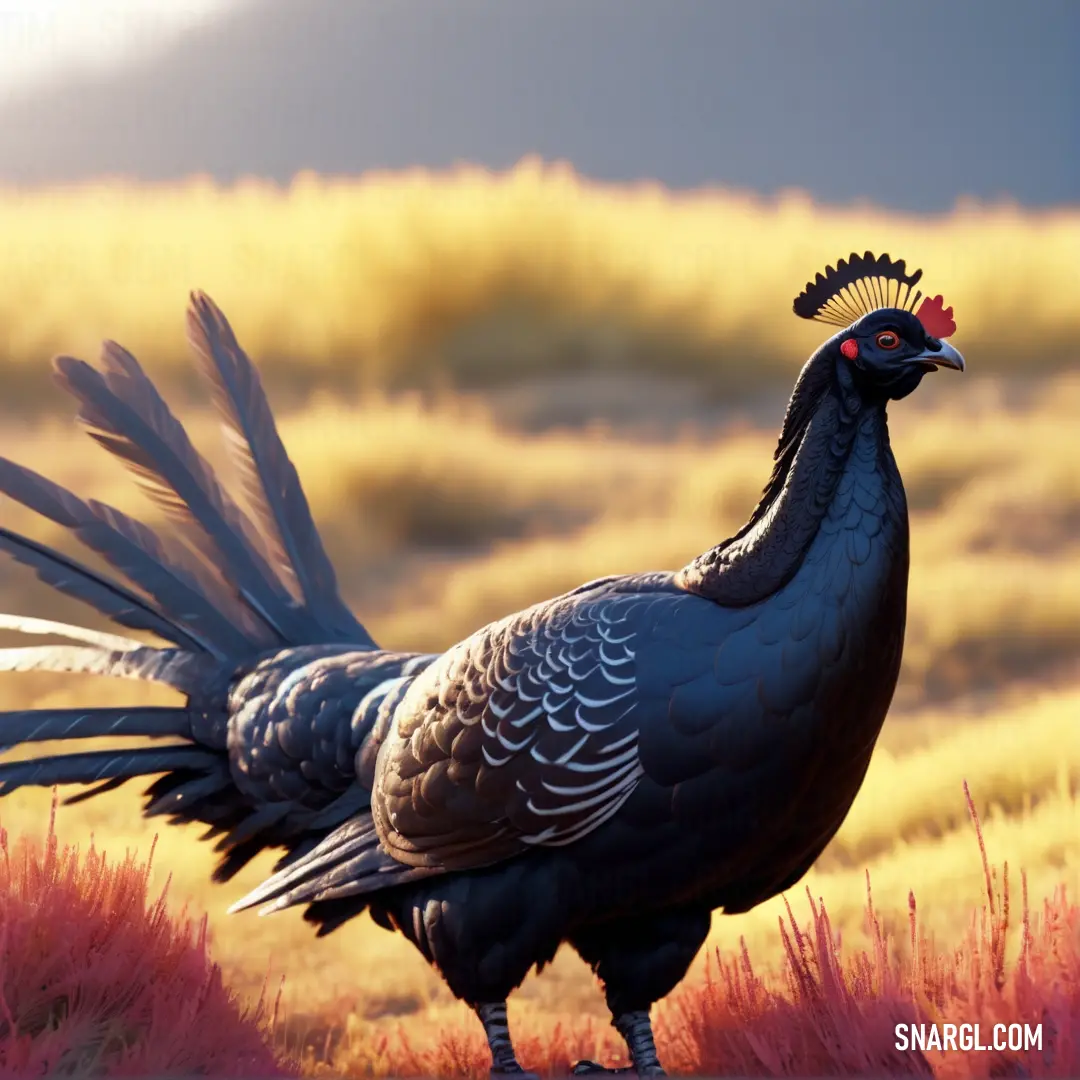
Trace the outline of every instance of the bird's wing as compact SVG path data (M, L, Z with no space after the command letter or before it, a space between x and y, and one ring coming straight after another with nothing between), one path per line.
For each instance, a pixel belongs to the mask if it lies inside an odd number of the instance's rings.
M416 867L436 865L456 869L486 865L533 845L556 846L574 842L614 816L644 775L638 747L641 719L663 707L642 691L637 650L676 606L703 602L673 588L626 593L607 585L596 591L572 594L489 626L452 649L417 678L402 701L378 763L372 808L384 848L397 860Z

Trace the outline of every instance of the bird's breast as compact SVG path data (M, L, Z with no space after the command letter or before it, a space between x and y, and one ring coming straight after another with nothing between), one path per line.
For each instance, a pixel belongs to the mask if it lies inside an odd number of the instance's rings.
M908 559L906 511L898 474L858 446L796 576L769 599L742 613L716 648L711 676L718 707L709 725L697 703L707 699L698 682L676 689L668 717L689 738L691 718L709 732L709 757L714 767L676 785L672 800L680 829L696 834L697 851L710 868L700 864L694 873L722 887L733 874L744 880L766 880L814 856L839 827L857 793L894 692L900 666L905 620Z

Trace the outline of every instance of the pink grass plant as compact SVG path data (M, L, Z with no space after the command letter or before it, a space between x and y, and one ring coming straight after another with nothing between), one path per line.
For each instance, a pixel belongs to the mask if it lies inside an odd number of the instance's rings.
M55 798L44 847L24 838L13 846L0 828L0 1076L293 1076L289 1063L276 1058L272 1048L276 1004L269 1009L263 995L252 1009L243 1008L222 982L220 969L208 958L206 920L194 926L184 913L174 917L167 911L166 890L153 902L148 896L150 866L129 853L122 862L110 864L92 844L84 856L55 838Z

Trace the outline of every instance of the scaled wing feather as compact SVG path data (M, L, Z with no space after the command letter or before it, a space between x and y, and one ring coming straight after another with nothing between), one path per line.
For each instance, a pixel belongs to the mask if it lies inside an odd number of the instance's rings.
M531 846L558 846L573 843L615 815L643 776L637 748L638 729L634 617L641 599L626 596L564 603L544 618L530 612L487 628L450 651L419 676L403 703L377 775L373 807L385 848L407 865L441 865L455 869L484 865Z

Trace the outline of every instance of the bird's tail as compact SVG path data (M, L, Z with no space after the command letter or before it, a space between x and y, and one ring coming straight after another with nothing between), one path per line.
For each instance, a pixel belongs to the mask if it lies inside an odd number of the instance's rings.
M231 680L261 655L289 646L338 643L359 651L376 648L372 638L344 604L293 465L285 452L257 373L221 313L205 295L192 294L187 335L211 388L253 518L233 500L133 356L111 341L103 346L100 369L68 356L55 360L55 380L79 401L79 420L93 438L128 467L174 525L166 536L112 507L82 498L26 467L0 457L0 492L59 526L114 570L116 577L0 525L0 548L56 590L85 603L120 626L156 635L166 646L37 618L0 615L0 630L60 636L70 643L0 649L0 671L78 672L154 681L176 689L188 699L178 707L44 709L0 712L0 748L41 741L120 736L180 740L178 745L81 752L0 763L0 795L22 785L97 784L82 799L141 775L167 773L151 790L150 812L172 813L181 805L204 804L200 818L221 831L253 811L237 805L227 754L226 700Z
M95 785L66 801L76 802L114 788L134 777L170 773L173 793L181 785L188 796L218 794L232 785L226 752L226 727L223 714L216 717L199 704L215 694L223 701L228 672L219 661L205 654L174 648L156 648L132 639L47 620L0 614L0 630L61 636L79 644L33 646L0 649L0 672L41 671L94 674L152 681L176 689L189 698L183 706L163 706L23 709L0 712L0 752L29 743L107 738L172 739L173 746L126 746L122 749L90 750L0 762L0 796L22 786Z

